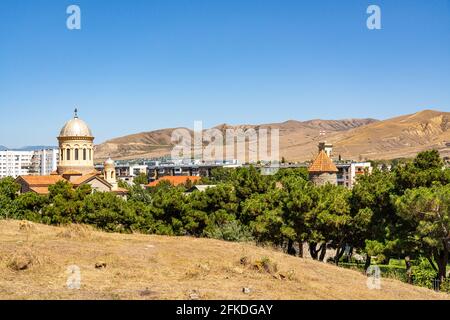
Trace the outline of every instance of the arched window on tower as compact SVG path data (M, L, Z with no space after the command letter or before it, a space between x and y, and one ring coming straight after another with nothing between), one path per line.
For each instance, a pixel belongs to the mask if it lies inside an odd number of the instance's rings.
M111 171L111 179L115 178L114 177L114 171Z
M79 150L77 147L75 150L75 160L79 160Z
M89 149L89 160L92 160L92 151L93 150Z
M87 160L87 151L85 147L83 150L83 160Z
M60 149L61 161L65 160L64 159L64 149Z
M66 159L69 160L70 160L70 149L66 149Z

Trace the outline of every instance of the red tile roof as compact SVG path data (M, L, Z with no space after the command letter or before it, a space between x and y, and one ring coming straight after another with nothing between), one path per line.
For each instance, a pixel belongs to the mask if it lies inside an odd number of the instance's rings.
M98 177L98 181L99 180L105 184L109 185L107 186L111 186L109 183L97 174L95 173L90 173L92 174L87 174L79 177L72 181L73 185L77 186L87 182L93 179Z
M48 187L30 187L30 190L38 194L44 195L49 194L49 192Z
M20 178L24 180L30 187L35 186L46 186L54 184L56 184L58 181L65 180L62 176L58 175L37 176L33 176L29 175L27 176L22 176L18 177L18 179Z
M199 182L198 181L202 178L198 176L164 176L152 182L147 185L148 187L152 187L156 186L159 182L163 181L167 181L171 183L172 185L176 186L181 184L185 184L189 180L193 183Z
M313 162L308 169L309 172L338 172L337 168L333 162L323 150L321 150L314 161Z
M82 173L78 171L74 170L70 170L63 172L62 176L63 175L82 175Z
M114 193L119 194L127 194L128 192L128 190L127 189L118 187L117 189L111 191Z

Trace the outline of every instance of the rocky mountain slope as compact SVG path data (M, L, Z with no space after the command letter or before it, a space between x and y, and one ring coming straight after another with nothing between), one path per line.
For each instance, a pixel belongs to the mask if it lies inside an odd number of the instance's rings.
M444 155L450 155L450 149L446 144L450 142L450 112L425 110L414 114L401 116L381 121L372 119L316 120L302 121L291 120L281 123L276 123L257 125L245 125L231 126L223 124L214 127L223 131L229 128L235 129L262 128L278 128L280 132L280 155L291 161L303 161L312 159L317 151L317 144L319 140L324 139L334 144L334 157L340 155L344 158L357 160L372 159L389 159L403 157L412 157L418 152L435 147ZM110 156L115 159L148 158L169 155L173 146L171 139L172 128L134 134L106 141L96 147L96 158L100 161Z

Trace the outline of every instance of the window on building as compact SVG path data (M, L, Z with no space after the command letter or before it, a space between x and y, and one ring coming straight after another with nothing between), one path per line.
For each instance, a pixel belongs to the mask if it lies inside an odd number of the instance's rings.
M75 150L75 160L78 160L79 158L79 150L77 147Z
M64 149L61 149L60 152L61 156L61 160L64 160Z
M93 150L89 149L89 160L92 160L92 151Z
M67 154L66 155L67 160L70 160L70 149L66 149Z
M86 148L84 148L83 151L83 160L87 160L87 155Z
M115 178L114 177L114 172L112 170L111 175L111 179Z

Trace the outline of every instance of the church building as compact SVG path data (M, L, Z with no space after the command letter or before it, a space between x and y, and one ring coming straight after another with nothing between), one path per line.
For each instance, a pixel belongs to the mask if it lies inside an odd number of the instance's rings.
M112 192L124 197L126 196L128 190L118 187L114 162L111 158L104 163L104 169L103 173L98 171L94 168L94 138L90 129L86 123L78 117L77 110L75 108L74 117L65 124L57 137L59 145L60 157L57 170L46 176L20 176L15 180L21 187L21 193L30 192L34 192L40 194L48 194L48 187L62 180L68 181L76 188L82 185L89 184L94 191L105 192Z

